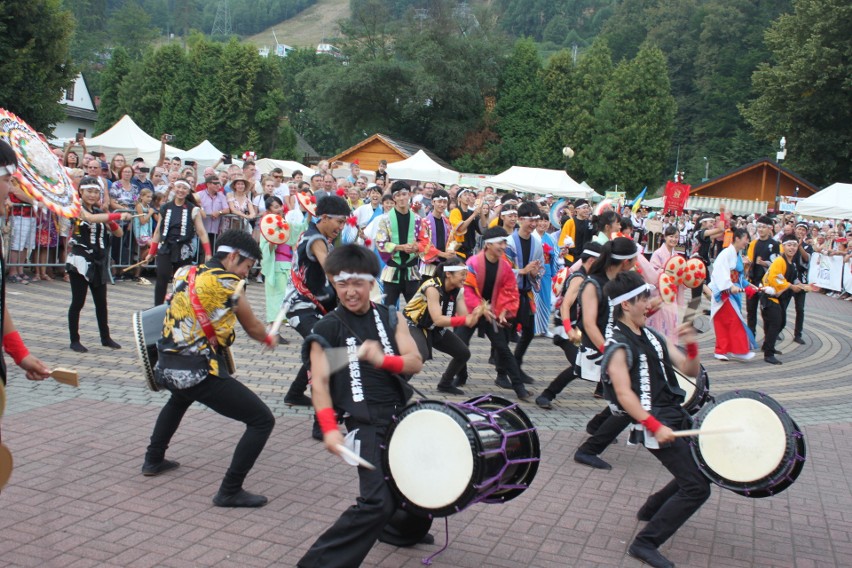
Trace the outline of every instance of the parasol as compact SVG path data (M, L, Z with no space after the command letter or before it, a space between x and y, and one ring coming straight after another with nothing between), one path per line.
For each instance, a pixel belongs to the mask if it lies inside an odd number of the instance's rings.
M49 147L29 125L15 115L4 109L0 109L0 134L14 150L18 159L18 168L14 175L26 193L46 206L49 210L58 215L70 218L80 216L80 201L76 190L66 171Z
M279 215L270 213L263 216L260 223L260 232L267 241L274 245L286 243L290 235L290 225Z

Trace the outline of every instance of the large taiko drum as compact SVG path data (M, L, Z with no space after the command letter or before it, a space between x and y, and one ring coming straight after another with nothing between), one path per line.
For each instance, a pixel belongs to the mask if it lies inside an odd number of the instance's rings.
M529 487L537 472L540 456L538 433L527 415L514 403L490 394L459 404L430 401L420 401L407 406L395 418L384 443L382 459L391 489L399 498L404 509L429 517L446 517L476 503L502 503L518 496Z
M739 390L724 393L705 405L694 417L694 427L708 430L721 429L739 429L735 432L701 436L691 446L693 457L704 475L719 486L748 497L761 498L778 494L794 482L802 471L806 457L805 437L795 422L777 401L759 391Z
M162 304L149 309L133 313L132 318L132 329L138 356L143 370L143 375L148 387L153 391L159 391L160 387L156 384L154 368L158 360L157 341L162 337L164 320L169 304ZM236 371L234 359L229 348L220 346L221 357L224 361L229 374L234 375Z
M698 376L694 378L688 377L675 368L674 369L679 386L685 391L686 395L682 407L691 415L697 413L707 402L710 398L710 391L709 376L704 366L700 364L700 370Z

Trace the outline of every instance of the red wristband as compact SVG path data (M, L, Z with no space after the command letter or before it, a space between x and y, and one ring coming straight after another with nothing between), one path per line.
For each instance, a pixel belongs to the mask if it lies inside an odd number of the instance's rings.
M570 333L573 329L571 325L570 320L566 318L566 319L563 320L563 327L566 333Z
M604 353L605 349L605 343L599 346L598 349L600 353Z
M460 327L465 325L467 320L466 316L452 316L450 319L450 327Z
M121 220L121 213L117 213L113 212L115 213L109 213L108 216L108 220L109 222L113 222Z
M271 347L272 347L278 344L278 339L276 335L275 335L270 334L265 337L263 342L266 346Z
M316 411L316 417L322 432L324 435L333 431L339 430L337 420L336 412L331 408L324 408Z
M644 427L653 434L657 432L662 425L653 415L649 415L646 419L641 422Z
M114 232L118 230L119 229L119 225L113 221L108 221L107 225L110 231Z
M404 364L403 357L398 355L385 355L383 360L379 368L388 371L392 373L402 373L403 368Z
M23 359L27 357L30 354L21 337L18 331L14 331L5 335L2 342L4 349L13 359L16 364L20 365Z
M152 242L149 249L149 253L148 254L152 256L156 256L158 248L159 243L157 242Z
M208 257L212 257L212 251L211 246L209 242L205 243L202 243L202 247L206 256Z
M692 360L698 358L698 347L697 343L690 343L686 345L686 354L688 359Z

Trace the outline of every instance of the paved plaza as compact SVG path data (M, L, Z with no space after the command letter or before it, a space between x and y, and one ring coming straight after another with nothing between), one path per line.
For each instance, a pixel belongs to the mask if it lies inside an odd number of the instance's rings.
M167 395L149 391L142 378L131 334L131 313L152 305L153 288L123 282L109 288L111 334L124 348L116 352L100 346L90 297L82 315L82 342L91 351L82 355L68 349L67 310L71 292L67 283L59 281L7 286L7 302L31 351L52 367L71 367L81 373L78 390L52 381L29 383L12 363L1 435L15 457L15 471L0 497L0 566L7 567L240 567L293 566L317 536L353 502L357 489L357 473L310 438L310 409L285 407L282 399L299 365L300 338L288 329L289 344L268 355L240 330L234 352L239 377L270 406L278 421L269 442L247 480L246 489L269 496L270 504L258 510L220 509L211 504L243 426L196 405L187 414L167 455L182 467L160 477L144 478L139 471L154 421ZM782 403L806 433L808 460L797 482L778 496L752 500L714 486L711 498L661 551L680 567L827 567L852 565L852 334L852 304L813 293L808 299L804 346L793 343L790 327L779 345L783 366L766 365L759 356L747 364L712 360L713 334L708 317L698 318L701 351L714 394L742 388L764 391ZM573 463L573 452L583 439L586 420L604 407L589 382L575 381L561 394L550 412L522 404L540 431L542 463L530 490L504 505L479 504L448 518L449 547L434 559L434 566L469 568L514 567L640 567L624 552L640 525L634 515L646 497L669 481L670 476L646 450L621 443L603 454L613 470L598 471ZM405 549L377 543L363 565L388 568L416 567L445 542L444 520L435 521L432 531L438 544ZM535 339L525 359L525 368L536 380L536 394L566 365L562 352L546 339ZM494 386L486 341L474 338L468 394L512 394ZM411 382L431 399L463 401L437 392L434 387L448 359L439 352ZM264 314L262 286L251 284L247 292L256 313Z

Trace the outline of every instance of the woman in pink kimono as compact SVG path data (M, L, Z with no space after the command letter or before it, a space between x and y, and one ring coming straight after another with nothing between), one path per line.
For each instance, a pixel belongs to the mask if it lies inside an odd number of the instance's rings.
M660 309L648 318L647 326L658 331L675 344L679 343L677 330L679 322L679 309L685 309L687 298L686 287L679 284L677 292L677 301L669 304L665 303L661 304ZM664 243L651 255L650 265L656 285L658 285L660 275L665 271L665 266L670 259L678 253L674 250L678 243L679 231L675 225L669 225L664 231Z

